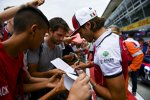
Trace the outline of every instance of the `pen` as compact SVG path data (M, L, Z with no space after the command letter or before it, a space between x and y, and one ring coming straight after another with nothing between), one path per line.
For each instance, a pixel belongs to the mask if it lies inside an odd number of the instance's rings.
M77 72L75 68L74 71L76 74L76 76L79 76L78 72Z
M77 65L81 64L80 63L80 58L79 60L78 58L76 66ZM75 68L74 71L76 74L74 75L79 76L78 72L77 72Z
M77 64L78 66L80 63L80 59L78 59Z

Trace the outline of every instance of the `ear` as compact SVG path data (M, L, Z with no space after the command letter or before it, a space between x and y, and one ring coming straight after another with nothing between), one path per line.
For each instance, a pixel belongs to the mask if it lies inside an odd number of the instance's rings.
M34 23L31 27L31 35L35 36L35 35L37 31L37 25L35 24Z
M49 36L52 35L52 32L50 28L49 28L48 32Z

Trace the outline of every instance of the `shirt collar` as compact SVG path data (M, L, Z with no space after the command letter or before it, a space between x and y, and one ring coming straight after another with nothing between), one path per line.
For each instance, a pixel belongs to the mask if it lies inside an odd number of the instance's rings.
M96 48L103 39L104 38L113 31L110 30L112 29L109 29L101 35L94 43L94 46L96 46Z

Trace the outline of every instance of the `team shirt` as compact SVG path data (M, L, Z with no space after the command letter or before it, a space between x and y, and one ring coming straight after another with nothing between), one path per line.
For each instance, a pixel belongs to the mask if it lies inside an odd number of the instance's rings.
M111 30L108 30L100 36L94 43L95 48L94 63L99 66L102 71L103 75L106 77L114 77L121 74L122 73L122 69L121 62L122 61L121 54L120 46L119 41L119 36L111 32Z

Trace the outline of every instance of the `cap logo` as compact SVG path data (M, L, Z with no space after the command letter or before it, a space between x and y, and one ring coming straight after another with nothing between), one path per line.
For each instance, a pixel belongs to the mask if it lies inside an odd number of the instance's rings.
M91 10L93 8L90 7L89 9Z
M96 15L94 11L92 14L90 14L91 17L95 17Z
M90 20L96 17L97 15L96 10L95 10L90 7L86 8L84 8L77 11L72 18L72 23L75 30L73 33L75 34L77 31L77 29L78 31L80 27Z

